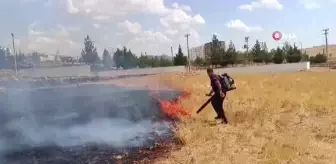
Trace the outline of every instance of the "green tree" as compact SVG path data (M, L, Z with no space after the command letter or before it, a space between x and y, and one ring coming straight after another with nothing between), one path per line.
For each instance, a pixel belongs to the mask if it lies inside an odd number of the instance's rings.
M129 50L124 46L122 50L118 48L114 54L113 57L113 61L115 62L116 66L118 69L122 68L124 69L135 68L139 63L138 59L135 54L132 53L130 49Z
M236 62L237 57L237 53L235 47L235 46L232 41L230 41L229 46L225 54L226 57L225 58L228 62L228 64L231 64L233 66Z
M272 54L268 52L268 50L266 42L262 42L261 45L261 55L265 64L271 63L273 61Z
M199 67L200 66L202 66L204 64L204 60L200 57L198 55L194 61L194 64Z
M163 57L160 57L159 62L159 66L162 67L166 67L173 66L173 62L170 60Z
M156 56L151 56L151 61L150 59L151 67L153 67L151 68L160 67L160 61L158 57Z
M251 51L251 53L253 56L253 61L257 63L262 63L264 61L264 57L262 51L260 42L257 40L256 41L256 42L254 46Z
M276 51L272 51L274 52L273 61L275 64L282 64L285 58L284 52L283 49L282 49L279 47L277 47Z
M96 64L100 60L98 55L96 47L95 47L93 42L88 35L87 36L84 40L84 48L81 53L81 56L84 62L84 63L92 65Z
M108 68L112 66L113 61L111 56L109 52L105 49L104 48L103 55L103 61L104 67Z
M301 60L304 61L309 61L309 56L306 51L302 54L302 56Z
M146 68L151 66L149 57L144 55L143 56L142 52L138 60L138 64L139 68Z
M236 52L236 56L235 61L236 64L244 64L245 62L245 57L246 53L244 52Z
M123 51L118 48L117 49L114 53L113 56L113 61L115 62L117 70L118 69L119 69L123 67L124 61L124 56Z
M227 66L229 63L230 59L228 53L228 49L226 52L224 49L220 49L219 53L220 52L221 59L220 66L224 67L228 67Z
M286 59L288 63L296 63L301 61L302 57L301 52L295 44L294 44L293 48L291 45L289 48L288 52L286 56Z
M321 53L317 54L316 56L311 56L310 58L310 62L313 63L326 63L327 61L327 56L323 54L319 54Z
M254 55L252 52L252 50L248 50L250 51L245 52L245 55L249 64L251 64L254 60L253 61L254 57L253 55Z
M222 57L220 51L220 44L218 39L216 35L213 35L211 45L211 55L210 59L211 58L210 62L212 66L216 66L220 64L221 63Z
M5 48L0 46L0 69L6 68L7 63L6 50Z
M125 55L124 62L124 68L128 69L131 68L135 68L137 66L138 60L137 56L136 55L132 53L130 49L127 51L126 47L124 47L123 51Z
M285 56L287 56L287 54L291 53L292 49L291 46L287 40L286 42L284 42L282 49Z
M185 54L182 53L182 50L181 45L179 45L178 52L174 58L174 65L176 66L180 66L184 65L183 66L187 65L187 57L183 55Z

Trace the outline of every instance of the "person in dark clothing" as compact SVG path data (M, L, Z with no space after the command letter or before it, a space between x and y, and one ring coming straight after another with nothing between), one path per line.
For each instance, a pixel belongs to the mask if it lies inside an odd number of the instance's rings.
M210 93L207 94L207 96L212 96L212 98L211 103L217 115L215 118L216 119L221 119L226 125L228 122L228 121L225 115L223 105L224 100L226 96L226 92L224 88L221 85L220 81L220 77L214 73L213 69L209 68L207 69L207 73L210 79L212 88L210 92ZM214 94L214 95L211 94L215 93Z

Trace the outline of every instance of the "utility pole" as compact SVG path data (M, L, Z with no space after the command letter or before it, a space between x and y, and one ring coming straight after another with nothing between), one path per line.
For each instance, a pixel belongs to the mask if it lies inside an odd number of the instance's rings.
M173 49L171 45L171 51L172 61L174 61Z
M245 38L245 43L244 48L246 48L246 54L250 65L249 55L248 52L249 54L249 46L248 42L250 37L248 36L246 37ZM244 62L245 64L246 66L246 61Z
M185 36L187 39L187 47L188 61L188 71L190 71L190 59L189 48L189 44L188 39L190 35L188 32Z
M323 34L325 37L325 48L328 61L328 68L330 69L330 65L329 64L330 64L329 60L328 45L328 36L329 28L325 29L323 29L324 33Z
M109 47L111 48L111 53L110 53L113 57L114 52L114 48L113 47Z
M14 34L12 33L11 32L13 45L14 60L15 74L16 77L17 75L17 64L16 57L17 57L16 54L17 56L16 52L14 38Z

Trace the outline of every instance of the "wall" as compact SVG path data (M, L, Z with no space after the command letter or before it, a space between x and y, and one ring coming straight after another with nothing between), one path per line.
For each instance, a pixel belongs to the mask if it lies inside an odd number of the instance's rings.
M90 71L90 67L86 65L82 66L61 67L49 68L41 68L37 69L21 70L20 74L28 76L34 76L32 77L43 76L55 77L64 76L92 76L96 75L103 76L108 76L112 77L130 75L153 74L172 72L185 72L185 67L183 66L166 67L158 68L131 69L129 70L117 70L101 72L95 73ZM224 72L231 73L239 73L237 74L244 73L242 74L249 73L256 73L289 72L293 72L310 69L310 65L309 62L302 62L304 63L286 64L274 64L258 66L237 67L235 68L225 68L217 69L216 72L220 73Z
M294 72L304 70L309 70L310 68L310 63L308 62L301 62L303 63L284 64L273 64L258 66L237 67L235 68L225 68L217 69L216 72L220 73L224 72L231 73L235 73L239 74L244 73L265 73L284 72Z
M166 73L169 72L183 72L186 70L184 66L172 66L174 67L169 67L151 68L135 69L123 70L119 70L111 71L99 72L98 75L101 76L115 76L132 75L150 74Z
M93 75L90 71L90 66L86 65L83 65L79 66L71 66L53 67L44 67L40 68L28 69L20 70L19 73L20 75L36 77L43 76L55 77L66 76L88 76Z
M68 76L97 76L95 75L104 76L110 76L112 77L117 76L132 75L151 74L155 74L169 72L184 72L186 67L182 66L169 67L155 68L133 69L125 70L116 70L100 72L91 72L90 70L90 66L86 65L81 65L83 66L71 66L55 67L47 68L49 67L32 69L20 70L19 73L20 75L36 77L43 76L55 77Z

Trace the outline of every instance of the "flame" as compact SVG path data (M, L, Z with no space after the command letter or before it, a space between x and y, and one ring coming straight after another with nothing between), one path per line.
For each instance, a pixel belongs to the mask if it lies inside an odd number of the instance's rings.
M178 96L175 100L176 101L163 100L157 99L161 107L162 112L168 116L169 117L173 119L177 119L182 117L183 118L189 118L191 114L183 107L180 103L181 100L190 96L190 92L184 90L181 95Z

